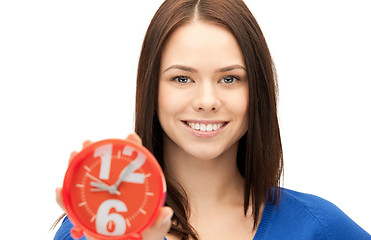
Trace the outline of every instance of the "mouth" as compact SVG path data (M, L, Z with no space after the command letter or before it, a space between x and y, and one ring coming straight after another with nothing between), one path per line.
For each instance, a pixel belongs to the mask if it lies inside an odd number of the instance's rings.
M187 125L192 129L202 132L209 132L216 131L228 124L228 122L206 122L188 121L183 121L183 123Z

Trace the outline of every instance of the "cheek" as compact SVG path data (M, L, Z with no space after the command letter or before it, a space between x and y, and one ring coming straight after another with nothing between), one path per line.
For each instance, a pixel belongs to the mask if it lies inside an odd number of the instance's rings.
M166 87L160 85L159 89L158 100L158 112L160 116L159 115L160 119L162 115L173 112L174 110L174 103L173 105L174 99L172 98L174 98L173 94L166 89Z
M247 116L249 104L248 90L241 90L243 89L234 92L234 93L226 95L224 96L228 96L224 99L224 102L228 107L231 113L235 114L235 116L239 118L243 121L247 121Z
M160 85L159 91L158 94L157 111L158 117L161 125L162 125L163 117L164 113L165 115L166 110L168 107L166 105L168 96L166 95Z
M184 103L184 98L181 97L179 92L175 91L168 86L160 84L159 90L158 101L158 109L157 109L159 117L160 123L174 118L176 114L180 112L182 110Z

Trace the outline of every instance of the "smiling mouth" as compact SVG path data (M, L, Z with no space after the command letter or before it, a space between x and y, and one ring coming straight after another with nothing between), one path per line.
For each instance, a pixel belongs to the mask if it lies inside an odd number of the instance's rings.
M204 132L208 132L215 131L221 128L227 124L229 123L227 122L211 123L195 122L194 122L182 121L191 128L198 131Z

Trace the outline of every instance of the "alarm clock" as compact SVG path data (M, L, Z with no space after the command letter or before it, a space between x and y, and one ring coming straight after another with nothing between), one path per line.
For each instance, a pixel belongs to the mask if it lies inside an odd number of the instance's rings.
M71 161L65 175L62 191L62 198L67 214L74 226L71 231L71 236L77 240L85 234L96 239L107 240L130 239L140 239L142 231L155 220L160 209L165 204L166 188L165 178L162 170L154 156L145 148L127 140L113 139L108 139L91 144L75 156Z

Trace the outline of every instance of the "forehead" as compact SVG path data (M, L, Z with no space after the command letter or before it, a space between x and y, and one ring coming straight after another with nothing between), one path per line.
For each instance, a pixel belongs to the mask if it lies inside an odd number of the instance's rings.
M208 66L212 65L216 67L222 67L226 64L239 64L244 66L244 60L242 52L236 39L232 33L225 27L215 24L203 21L193 21L193 22L182 25L173 32L166 43L162 53L161 64L162 68L170 64L184 64L196 67L202 67L206 62Z

